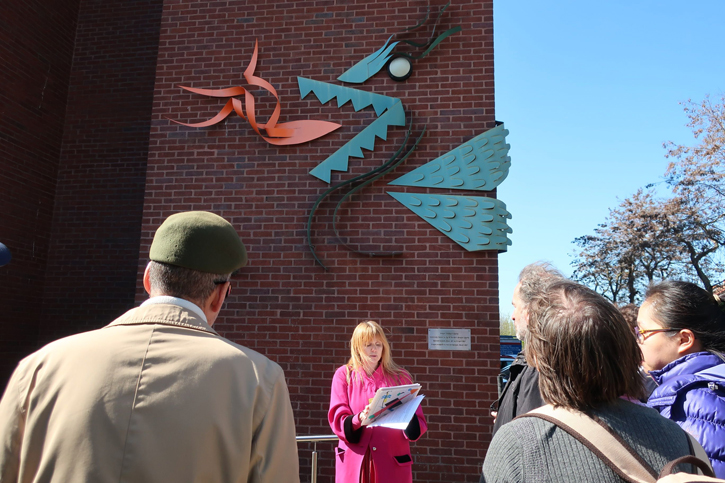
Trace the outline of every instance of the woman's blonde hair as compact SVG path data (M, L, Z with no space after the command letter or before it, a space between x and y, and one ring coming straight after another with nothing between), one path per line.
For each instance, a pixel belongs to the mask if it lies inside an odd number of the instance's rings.
M380 339L383 345L383 350L379 364L382 368L384 375L393 378L399 382L402 375L410 376L407 371L402 368L395 363L392 358L389 344L382 327L376 322L369 319L358 324L353 333L350 344L351 356L347 364L348 368L347 374L348 384L350 381L350 373L354 373L361 379L365 364L363 351L366 345L371 342L377 337Z

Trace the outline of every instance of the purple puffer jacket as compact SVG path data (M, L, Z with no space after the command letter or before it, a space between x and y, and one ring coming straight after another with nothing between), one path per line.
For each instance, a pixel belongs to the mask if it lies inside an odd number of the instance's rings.
M687 355L672 362L660 370L650 373L659 385L649 397L647 405L657 410L665 417L674 421L691 434L699 441L707 453L718 478L725 478L725 362L710 352L699 352Z

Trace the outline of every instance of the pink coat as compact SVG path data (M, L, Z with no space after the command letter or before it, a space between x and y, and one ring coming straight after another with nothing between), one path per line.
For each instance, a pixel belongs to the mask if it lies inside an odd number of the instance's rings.
M332 384L330 409L328 413L328 420L333 431L340 439L336 452L336 483L358 483L360 478L361 465L366 452L369 447L373 459L379 483L412 483L412 457L410 453L409 440L404 431L379 427L363 427L358 431L352 431L352 416L356 415L364 409L379 388L412 383L408 377L401 377L399 381L385 377L380 367L371 377L363 372L361 382L356 375L350 374L350 384L347 383L347 366L341 366L335 373ZM421 407L415 412L421 431L415 441L428 429ZM359 441L350 441L356 439L359 435Z

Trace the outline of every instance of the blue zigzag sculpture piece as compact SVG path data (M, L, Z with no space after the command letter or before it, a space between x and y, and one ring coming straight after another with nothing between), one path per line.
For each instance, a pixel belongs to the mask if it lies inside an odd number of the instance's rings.
M502 124L477 136L447 153L404 175L389 183L391 185L490 191L502 183L507 177L512 159L507 155L511 146L504 141L509 132Z
M468 251L489 250L506 251L511 242L506 234L513 232L505 220L512 218L503 202L495 198L449 195L440 195L413 193L387 192L394 198Z
M309 79L298 77L298 82L301 98L305 98L311 91L323 105L334 98L338 99L338 108L351 101L356 112L372 105L378 118L369 125L338 150L311 170L310 174L330 184L332 171L347 171L349 157L365 158L362 149L374 150L376 137L386 140L387 136L388 126L405 126L405 113L401 99L385 96L347 87L339 86Z

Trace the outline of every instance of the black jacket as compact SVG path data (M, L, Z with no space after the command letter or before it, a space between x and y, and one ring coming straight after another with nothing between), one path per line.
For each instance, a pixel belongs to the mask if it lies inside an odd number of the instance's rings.
M510 369L510 376L498 400L491 405L491 410L498 411L497 417L494 425L493 434L504 424L508 423L517 416L544 405L539 389L539 375L536 369L527 365L523 351L517 355Z

